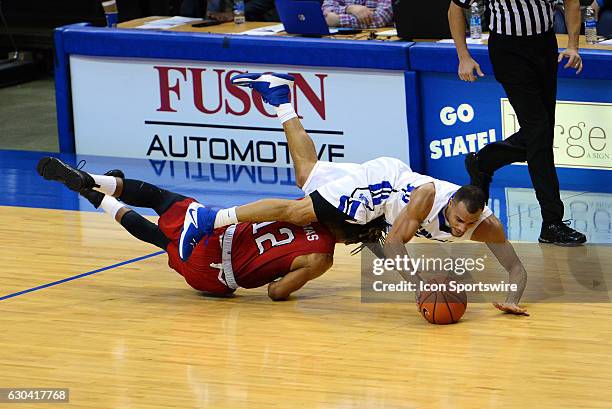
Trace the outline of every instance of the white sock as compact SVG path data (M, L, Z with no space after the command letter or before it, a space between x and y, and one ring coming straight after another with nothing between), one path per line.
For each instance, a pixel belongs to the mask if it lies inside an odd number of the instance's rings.
M115 198L111 196L105 195L101 203L100 208L102 209L114 219L116 215L121 208L126 207L126 205L120 202Z
M238 223L236 212L236 206L231 208L225 209L220 210L216 215L214 226L214 229Z
M288 103L284 103L286 104L282 104L277 107L275 107L276 111L276 113L281 122L282 123L283 123L293 118L297 117L297 115L292 104Z
M110 176L90 174L94 180L96 184L100 186L93 189L95 190L111 196L114 195L117 185L115 176Z

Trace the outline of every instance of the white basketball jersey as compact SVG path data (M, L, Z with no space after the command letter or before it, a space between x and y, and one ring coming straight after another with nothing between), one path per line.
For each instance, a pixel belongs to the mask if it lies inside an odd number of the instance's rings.
M455 193L461 186L445 181L421 175L415 172L410 172L413 174L404 174L405 181L421 181L423 177L428 178L430 182L434 182L435 192L434 202L430 212L417 231L416 236L439 241L454 241L469 240L473 232L481 222L493 213L486 205L478 221L461 237L456 237L451 234L451 230L445 216L445 211L450 201ZM392 224L409 201L409 196L406 198L401 198L388 203L387 209L385 213L386 220ZM412 190L419 186L413 186L408 190Z
M396 198L408 197L411 190L425 183L432 182L432 178L413 172L408 165L397 159L386 157L382 157L357 165L343 164L343 167L325 165L322 161L314 170L306 185L309 191L314 185L320 195L355 223L365 224L385 214L387 204Z
M409 201L411 192L418 187L428 183L434 183L436 192L433 206L427 218L422 224L416 235L442 241L469 239L476 226L492 213L486 206L482 216L473 228L467 231L463 237L457 238L451 235L444 217L444 211L451 198L460 186L415 172L406 164L396 158L381 157L361 164L344 163L340 164L319 161L314 167L302 189L307 195L316 190L326 200L340 211L348 216L354 223L365 224L384 214L386 221L392 224Z

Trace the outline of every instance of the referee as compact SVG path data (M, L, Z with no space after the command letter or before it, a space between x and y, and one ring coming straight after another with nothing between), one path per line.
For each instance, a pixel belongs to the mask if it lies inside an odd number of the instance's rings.
M563 245L578 245L586 242L585 235L571 228L563 221L564 207L560 197L559 184L554 163L553 146L557 84L557 67L563 58L569 58L565 68L575 68L578 75L584 66L578 51L579 34L581 21L579 0L564 0L568 33L568 46L559 55L556 37L553 30L554 0L485 0L488 9L491 13L488 49L495 77L503 87L516 114L520 125L519 131L503 141L487 145L476 154L469 154L466 160L466 168L473 184L483 188L488 198L491 177L497 169L514 162L527 162L530 175L541 209L543 220L539 242ZM459 59L458 73L461 80L473 82L484 76L479 65L470 55L466 43L464 8L468 8L476 0L452 0L448 13L449 23Z

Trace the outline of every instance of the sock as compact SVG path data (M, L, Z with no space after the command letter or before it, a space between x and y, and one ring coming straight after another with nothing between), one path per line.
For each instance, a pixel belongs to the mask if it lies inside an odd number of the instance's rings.
M275 107L277 115L281 122L282 123L283 123L293 118L297 117L297 115L294 109L292 104L288 103L283 103L285 104L282 104L277 107Z
M118 200L111 196L106 195L102 200L100 207L101 208L114 219L117 213L121 208L126 207L123 203L119 202Z
M215 219L214 228L224 227L229 225L238 223L236 212L236 206L231 208L219 210L217 214Z
M110 196L114 195L117 186L116 182L116 178L114 176L110 176L90 174L90 175L94 180L99 187L94 187L94 189L105 194Z

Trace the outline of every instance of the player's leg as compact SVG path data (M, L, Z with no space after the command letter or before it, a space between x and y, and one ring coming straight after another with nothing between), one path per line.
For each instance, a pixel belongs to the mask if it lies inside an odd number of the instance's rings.
M81 189L80 194L86 199L96 208L101 208L115 220L119 223L131 234L138 239L152 244L162 249L166 250L167 246L170 241L157 226L113 197L96 190L90 189ZM38 169L39 174L49 180L55 180L67 185L71 179L74 180L73 176L75 169L54 158L44 158L39 162ZM99 186L114 192L123 188L123 172L119 170L112 170L103 175L98 176L104 180ZM79 170L78 172L86 173Z
M187 197L161 188L152 184L143 181L130 179L122 179L119 187L119 184L114 196L118 198L125 203L132 206L151 208L160 216L174 203L187 199Z
M91 189L95 189L101 192L112 196L115 192L117 188L117 177L106 175L91 175L79 169L73 167L54 157L42 157L37 164L37 170L38 174L47 180L53 180L62 183L71 190L78 192Z
M313 141L303 127L299 119L295 117L283 123L283 127L287 138L289 150L293 163L297 186L302 188L306 182L318 160L315 146Z
M127 205L150 208L160 215L166 211L173 203L186 199L186 197L163 189L143 181L124 178L123 172L116 170L110 171L103 175L91 174L71 166L54 157L44 157L39 162L37 168L39 174L48 180L54 180L64 184L72 190L79 192L85 192L93 190L112 197L118 198ZM89 195L95 200L103 200L99 195ZM97 208L99 203L91 202Z
M236 218L238 222L253 222L251 223L270 221L280 221L302 226L317 221L317 217L314 209L312 200L310 196L306 196L303 200L264 199L238 207L236 209Z
M151 222L115 198L93 190L80 193L85 197L97 208L101 208L128 231L131 235L140 240L154 245L164 250L166 250L170 241L159 228L157 224ZM95 203L100 203L96 207Z
M298 187L302 187L311 173L318 159L314 143L303 127L290 101L291 89L293 85L293 77L286 74L270 73L272 74L250 73L233 76L231 80L234 85L252 88L262 95L263 100L275 107L278 117L282 124L287 139L289 151L292 158Z
M184 262L189 258L193 250L200 241L211 234L214 229L242 222L253 222L281 221L299 225L304 225L317 220L313 205L310 196L299 201L282 199L264 199L241 206L224 209L218 211L211 209L196 202L189 205L185 216L183 228L179 241L179 256Z

